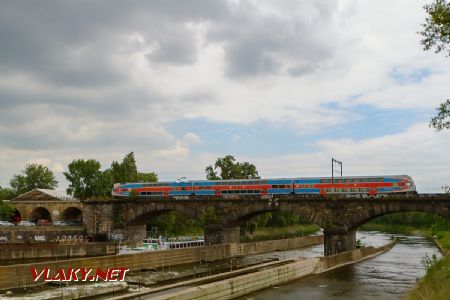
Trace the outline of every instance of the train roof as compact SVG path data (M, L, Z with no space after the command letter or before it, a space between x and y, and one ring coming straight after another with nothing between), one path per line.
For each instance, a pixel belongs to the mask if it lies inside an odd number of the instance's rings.
M226 182L245 181L249 181L272 180L290 180L313 179L338 179L342 178L346 179L359 178L373 178L396 177L394 178L402 177L406 177L412 180L411 176L407 175L372 175L368 176L345 176L341 177L337 176L333 177L302 177L280 178L272 178L250 179L237 179L215 180L198 180L176 181L169 181L147 182L121 183L115 183L114 186L118 185L135 184L161 184L168 183L166 184L173 183L183 183L206 182Z

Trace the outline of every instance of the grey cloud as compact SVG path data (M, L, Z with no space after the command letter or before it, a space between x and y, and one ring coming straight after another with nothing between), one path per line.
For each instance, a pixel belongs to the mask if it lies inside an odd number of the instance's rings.
M164 63L183 64L195 62L196 52L194 38L190 32L181 29L188 22L222 18L227 12L226 1L198 1L192 2L174 1L19 1L2 1L2 8L0 12L0 39L2 43L0 50L0 63L3 72L25 72L34 75L37 79L51 82L57 85L86 86L110 85L125 80L123 73L114 67L112 58L121 43L121 39L124 35L138 32L144 36L147 43L151 44L155 42L160 45L160 51L148 57ZM82 55L77 56L77 51L81 51Z
M226 23L213 24L208 36L211 40L224 43L226 49L227 69L227 74L231 77L251 76L255 75L276 74L284 71L293 76L299 76L312 71L326 60L332 58L334 51L333 35L337 34L331 26L334 3L321 1L309 2L288 2L291 7L292 11L282 7L275 13L269 15L259 14L258 7L247 1L242 1L239 8ZM313 11L312 15L301 16L302 10Z

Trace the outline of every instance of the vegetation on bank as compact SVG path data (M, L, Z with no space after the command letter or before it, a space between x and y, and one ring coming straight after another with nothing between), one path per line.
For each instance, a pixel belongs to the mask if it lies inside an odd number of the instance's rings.
M403 213L398 213L386 215L373 220L360 227L361 230L383 231L392 233L413 234L425 236L431 238L435 238L445 251L450 251L450 220L441 217L433 214L417 212L405 212Z
M312 224L299 224L286 227L272 227L258 228L251 234L248 232L241 235L240 241L243 243L251 242L255 242L269 240L273 240L291 238L305 236L310 235L320 230L319 226Z
M445 219L435 215L424 213L409 212L403 213L392 214L380 217L360 227L359 229L383 231L392 233L411 234L426 236L430 238L434 238L447 253L439 262L433 258L425 257L423 259L424 266L427 267L427 275L419 281L414 289L407 295L406 299L411 300L434 299L450 299L450 220Z
M436 300L443 299L450 299L450 256L448 253L445 257L428 268L426 276L419 281L416 286L414 290L409 293L406 298L408 300L413 300L432 299Z

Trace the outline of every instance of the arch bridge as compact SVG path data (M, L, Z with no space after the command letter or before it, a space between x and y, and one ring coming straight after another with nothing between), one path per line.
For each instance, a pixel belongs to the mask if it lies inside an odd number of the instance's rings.
M84 200L83 220L88 232L92 234L100 234L109 232L117 223L128 226L143 224L151 218L172 211L178 211L194 218L199 218L205 210L213 208L216 213L217 218L205 227L205 240L206 244L229 243L239 243L240 227L245 221L265 212L279 211L295 213L307 220L320 226L324 231L324 255L331 255L356 248L356 241L355 234L358 227L374 218L391 213L411 211L424 212L435 214L450 219L450 194L423 194L422 195L392 196L381 198L370 198L318 197L303 197L299 195L272 196L247 195L243 196L235 195L217 197L199 196L159 198L161 197L112 199L106 200Z

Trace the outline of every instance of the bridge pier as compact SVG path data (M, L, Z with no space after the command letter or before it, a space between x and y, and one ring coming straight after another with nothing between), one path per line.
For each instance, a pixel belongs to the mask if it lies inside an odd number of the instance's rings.
M224 227L223 225L215 224L210 224L205 226L205 232L204 237L205 241L205 245L221 244L230 243L240 243L240 227Z
M356 230L348 230L341 228L335 228L331 229L324 229L324 255L327 256L332 255L351 250L356 249Z

